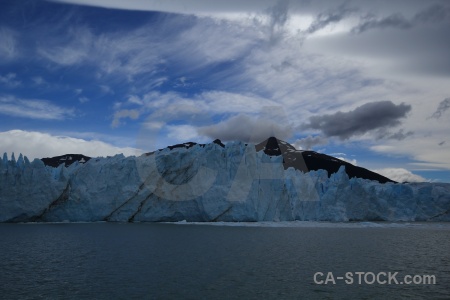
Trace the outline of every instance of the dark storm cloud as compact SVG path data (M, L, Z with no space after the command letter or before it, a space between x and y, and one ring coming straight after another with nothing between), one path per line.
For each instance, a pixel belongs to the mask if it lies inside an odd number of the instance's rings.
M421 11L416 14L410 19L405 18L401 13L395 13L390 15L386 17L377 19L374 15L369 15L365 17L361 18L360 24L352 29L352 33L362 33L369 30L376 29L396 28L397 29L409 29L414 27L419 24L426 23L439 23L447 21L450 21L450 6L437 5L433 5Z
M354 110L349 112L338 112L334 114L310 117L309 124L305 124L301 125L301 129L314 129L322 131L327 137L337 137L344 140L356 135L360 135L373 130L395 126L401 124L400 119L405 118L407 113L411 110L411 106L404 103L397 105L390 101L381 101L377 102L371 102L358 107Z
M447 98L445 99L439 103L439 105L437 109L433 114L431 117L437 119L441 117L443 113L445 113L450 107L450 98Z
M324 28L330 24L339 22L346 17L356 11L357 9L351 8L344 4L335 9L319 14L306 31L307 33L311 34L323 28Z

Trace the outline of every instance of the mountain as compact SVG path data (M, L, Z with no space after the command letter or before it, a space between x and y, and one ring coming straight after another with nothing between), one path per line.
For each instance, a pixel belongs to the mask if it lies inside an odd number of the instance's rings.
M330 175L337 172L341 166L345 166L345 169L350 178L355 177L378 181L379 183L396 182L388 178L364 168L352 165L352 164L331 156L313 151L304 151L298 150L294 147L286 142L273 137L271 137L260 143L255 145L257 151L263 150L267 155L274 156L282 156L284 168L286 169L290 167L304 172L308 172L312 170L326 170Z
M43 160L36 159L31 162L20 154L18 161L5 155L0 163L0 222L43 222L116 221L125 222L194 221L281 221L304 220L329 221L450 221L450 184L438 183L419 183L401 184L388 181L382 183L369 177L376 175L359 170L361 177L350 177L346 170L351 167L346 163L336 159L335 163L341 164L336 172L327 164L324 169L314 169L322 163L329 164L334 158L317 154L317 158L309 160L310 152L296 150L286 143L270 137L266 142L258 144L236 142L224 144L219 141L207 144L184 143L162 149L136 157L119 155L103 158L92 158L83 163L73 154L47 160L59 166L46 165ZM70 157L75 161L67 166L65 162Z
M331 156L313 151L306 151L298 150L287 142L278 139L273 136L255 145L256 151L261 151L270 156L283 156L283 165L286 170L290 167L304 172L315 171L322 169L327 171L329 175L337 172L341 166L345 166L345 169L350 178L355 177L378 181L379 183L394 182L395 181L376 173L361 167L355 166L347 162ZM80 163L84 163L90 160L90 157L79 154L67 154L65 155L41 159L46 166L58 167L62 162L67 167L76 161ZM170 150L178 148L183 148L188 149L196 145L203 147L207 144L198 144L194 142L187 142L185 143L168 146ZM223 147L226 147L218 138L212 142ZM151 152L146 154L147 156L155 152Z
M50 158L43 158L41 159L44 163L46 166L57 167L62 164L63 164L67 167L74 163L74 162L85 163L91 159L92 158L81 154L67 154L65 155L52 157Z

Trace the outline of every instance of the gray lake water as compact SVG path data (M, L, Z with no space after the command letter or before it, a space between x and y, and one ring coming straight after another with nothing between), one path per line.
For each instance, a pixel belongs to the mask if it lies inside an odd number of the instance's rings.
M338 299L400 299L450 299L450 224L334 224L314 223L248 224L254 226L219 226L188 224L114 223L72 224L0 224L0 298L5 299ZM399 281L406 275L435 275L436 284L405 285L401 284L358 283L358 277L354 275L354 284L347 284L342 280L320 284L314 283L314 274L321 271L324 275L318 279L325 280L328 272L332 272L334 276L344 276L346 272L397 272Z

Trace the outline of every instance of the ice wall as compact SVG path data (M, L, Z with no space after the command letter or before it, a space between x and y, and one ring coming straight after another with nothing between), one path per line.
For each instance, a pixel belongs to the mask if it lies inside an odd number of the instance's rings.
M31 163L25 158L8 160L5 154L0 166L0 222L37 221L182 221L278 221L301 220L343 221L360 220L413 221L450 221L450 184L427 183L407 184L380 183L358 178L349 179L343 168L330 176L323 170L304 173L291 168L284 170L281 156L268 156L261 151L257 152L252 144L228 143L224 148L217 144L197 145L187 149L183 148L165 149L154 154L137 157L125 157L121 155L105 158L95 158L84 164L75 164L67 168L61 166L57 168L45 167L39 159Z

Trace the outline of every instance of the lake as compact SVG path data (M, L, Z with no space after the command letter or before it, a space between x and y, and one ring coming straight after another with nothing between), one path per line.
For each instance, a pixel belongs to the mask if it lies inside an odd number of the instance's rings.
M176 224L146 223L70 223L48 224L0 224L0 294L3 299L320 299L379 299L394 298L401 299L419 298L450 299L450 224L440 223L391 224L387 223L333 223L311 222L191 224L181 222ZM396 273L396 281L402 282L406 274L418 282L422 275L434 275L436 284L387 284L389 273ZM347 272L352 276L354 282L350 285L336 277L345 277Z

